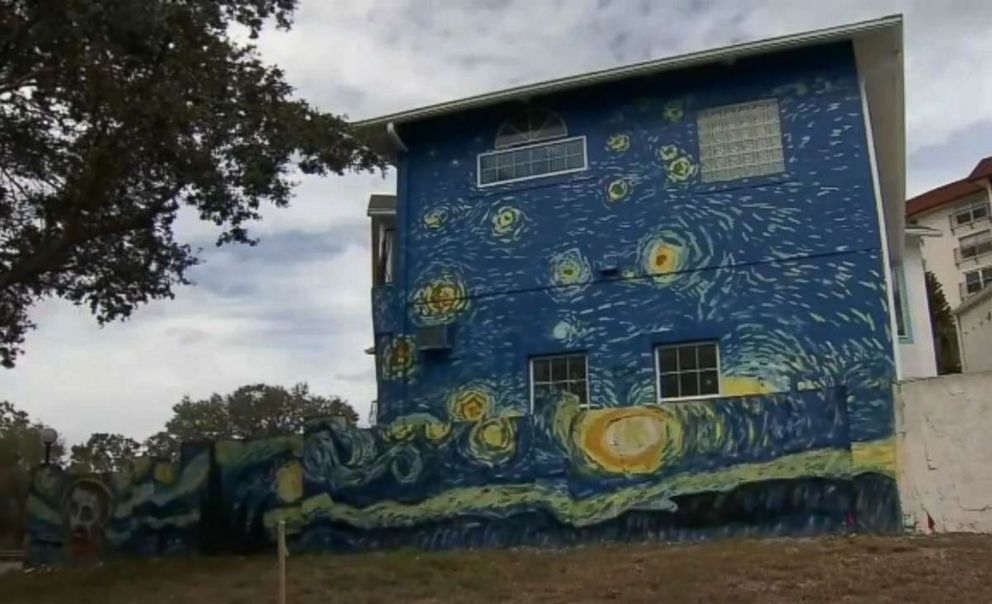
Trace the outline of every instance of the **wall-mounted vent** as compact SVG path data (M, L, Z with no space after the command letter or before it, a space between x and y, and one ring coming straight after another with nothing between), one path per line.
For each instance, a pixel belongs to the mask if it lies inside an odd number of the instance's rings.
M444 325L428 326L418 328L416 332L416 340L417 348L422 351L438 351L449 350L453 347L452 327L449 323Z

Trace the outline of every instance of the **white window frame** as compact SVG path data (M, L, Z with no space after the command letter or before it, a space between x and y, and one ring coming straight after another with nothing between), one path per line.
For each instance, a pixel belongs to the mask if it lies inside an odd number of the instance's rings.
M531 129L526 132L530 132L530 138L521 142L505 143L500 144L499 140L502 132L507 125L513 122L513 117L503 122L498 129L494 144L494 150L504 150L512 148L517 148L526 145L560 139L568 136L568 129L567 125L560 115L550 110L532 109L526 112L529 127L533 126L531 119L537 115L543 115L545 118L545 123L549 119L553 119L560 123L562 129L562 133L545 134L541 135L544 124L543 122L537 130ZM516 131L523 136L523 131Z
M536 143L503 148L477 154L477 188L486 188L537 179L582 172L588 170L588 149L586 136L582 135L545 141ZM481 161L483 157L507 154L522 150L571 142L578 140L582 140L582 157L583 163L582 167L556 171L487 183L483 184L481 179L482 173Z
M992 254L992 250L988 250L965 257L963 250L966 248L976 247L992 240L992 229L985 229L973 232L958 238L958 256L957 261L959 264L964 262L976 260L987 255ZM963 242L970 239L977 240L976 242L967 245Z
M901 343L913 343L913 334L911 318L906 289L904 271L902 265L892 268L892 282L896 289L894 297L895 305L893 309L897 319L896 325L897 337ZM904 333L898 333L898 326L900 318L904 329Z
M951 229L962 228L975 225L976 222L983 220L992 220L992 208L990 208L989 200L983 199L970 202L966 207L963 207L951 213L949 219ZM986 209L986 217L975 219L973 215L975 209L984 206ZM960 215L967 213L973 216L968 222L962 223L956 222L956 218Z
M654 351L654 360L656 383L656 399L658 404L704 400L726 397L722 392L722 370L719 340L701 340L673 343L656 344ZM675 348L693 345L699 346L703 344L713 344L715 349L717 380L717 394L697 395L663 398L662 394L661 379L660 353L663 348Z
M583 357L585 361L585 378L586 402L579 405L579 409L586 409L593 408L589 378L590 370L589 355L585 352L564 352L566 353L538 355L532 356L528 358L530 405L530 414L533 415L535 408L535 376L534 365L535 361L548 361L560 358ZM565 380L568 381L579 381L577 380Z
M992 286L992 279L986 280L982 276L983 271L992 270L992 265L988 265L965 271L961 274L964 278L961 289L962 299L981 293L986 287ZM978 282L980 286L978 290L974 292L967 292L967 283L968 275L974 273L978 273Z

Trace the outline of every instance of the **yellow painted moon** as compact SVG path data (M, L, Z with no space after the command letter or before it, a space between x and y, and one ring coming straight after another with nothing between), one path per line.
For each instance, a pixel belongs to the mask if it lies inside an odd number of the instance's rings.
M676 418L664 410L651 407L628 407L586 411L579 419L573 440L586 459L593 467L613 473L640 474L657 472L666 461L682 450L683 434L682 427Z

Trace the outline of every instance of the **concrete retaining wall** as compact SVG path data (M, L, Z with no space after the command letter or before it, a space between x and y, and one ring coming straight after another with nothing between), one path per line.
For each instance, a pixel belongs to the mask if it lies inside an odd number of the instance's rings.
M992 532L992 371L909 381L897 384L896 392L899 469L899 487L905 524L910 528L921 531L952 532Z

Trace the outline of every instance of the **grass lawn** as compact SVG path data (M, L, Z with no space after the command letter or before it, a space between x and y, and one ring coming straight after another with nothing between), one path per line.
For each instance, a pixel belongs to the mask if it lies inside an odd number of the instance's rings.
M464 602L724 602L992 602L992 536L945 535L933 537L839 537L818 539L732 540L690 545L650 544L595 546L555 551L527 549L428 553L408 550L356 555L308 555L289 558L289 604L388 602L419 603ZM92 603L109 604L204 602L210 604L248 604L276 602L276 558L268 557L183 558L116 562L96 568L27 574L15 573L0 576L0 602L42 604Z

